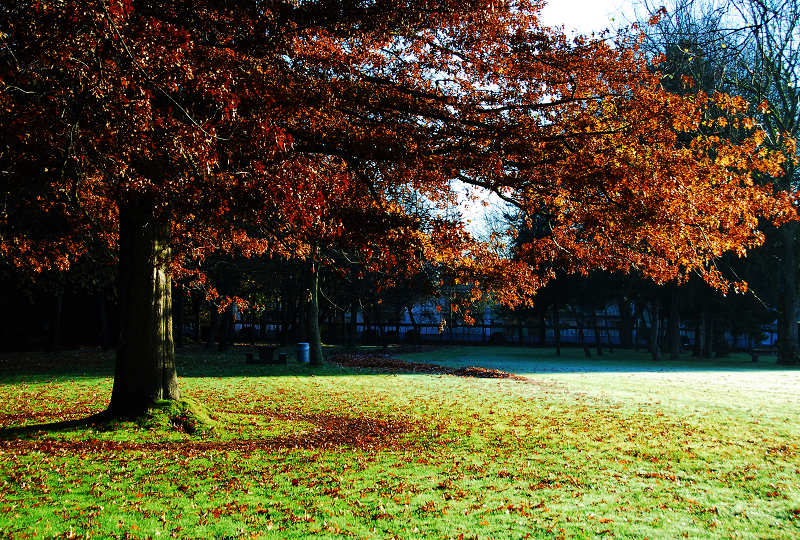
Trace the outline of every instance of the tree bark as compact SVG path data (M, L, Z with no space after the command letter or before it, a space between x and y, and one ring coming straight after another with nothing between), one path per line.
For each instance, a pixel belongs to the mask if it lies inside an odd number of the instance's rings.
M115 417L141 416L156 400L176 400L180 398L174 359L172 323L171 280L167 270L170 254L170 225L167 220L157 219L147 204L120 205L119 265L120 337L117 350L115 375L109 411Z
M780 338L778 357L778 362L782 364L792 364L797 363L799 357L798 352L797 303L797 290L795 240L797 225L794 221L783 225L781 231L783 238L783 255L781 275L783 293L781 297Z
M313 365L322 365L323 361L321 335L319 321L319 268L317 263L312 260L309 266L308 286L309 290L309 303L307 317L307 330L310 347L310 363Z

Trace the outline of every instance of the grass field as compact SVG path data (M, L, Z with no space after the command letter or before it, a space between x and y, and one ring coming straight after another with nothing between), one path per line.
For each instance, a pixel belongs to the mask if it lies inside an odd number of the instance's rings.
M559 360L549 350L513 348L450 348L403 355L402 359L455 366L478 365L523 374L527 380L493 379L369 371L328 365L322 368L246 366L241 351L218 355L190 349L179 356L182 388L187 397L208 408L216 424L212 430L190 434L175 428L159 413L147 422L94 425L81 420L105 407L111 390L112 357L95 351L0 356L0 536L263 536L346 535L369 538L467 537L786 538L800 537L800 370L779 369L769 357L754 365L745 356L718 361L650 362L644 353L625 352L584 361L581 351L567 350ZM46 425L60 420L76 420L72 425Z

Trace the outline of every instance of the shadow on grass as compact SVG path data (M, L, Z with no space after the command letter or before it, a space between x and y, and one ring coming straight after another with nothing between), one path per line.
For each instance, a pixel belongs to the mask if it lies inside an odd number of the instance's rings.
M27 437L45 432L49 434L72 429L98 427L113 420L104 412L85 418L73 420L0 429L0 449L12 452L25 452L36 451L48 454L71 452L101 452L111 450L180 451L182 455L213 450L248 452L259 450L298 449L327 449L341 447L350 447L366 449L395 448L412 441L403 442L404 435L420 427L417 423L402 417L366 417L361 415L351 416L322 413L271 413L270 417L285 421L299 421L309 423L313 428L285 435L252 439L239 439L226 441L197 439L177 441L123 441L92 438L88 440L69 440ZM262 411L251 411L247 414L257 414Z
M83 418L36 424L8 427L0 427L0 441L20 439L43 432L52 433L89 428L95 428L108 423L110 418L106 411L105 411Z

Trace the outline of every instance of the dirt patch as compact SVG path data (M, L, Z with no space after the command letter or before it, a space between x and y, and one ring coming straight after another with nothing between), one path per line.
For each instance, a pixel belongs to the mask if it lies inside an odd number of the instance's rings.
M0 440L0 452L19 454L39 452L49 455L58 455L136 451L149 452L154 451L175 453L189 457L215 451L247 453L260 450L301 449L320 449L346 447L369 449L398 448L401 444L402 436L414 428L414 423L398 418L358 417L324 414L270 414L271 418L311 423L315 427L305 431L272 438L227 441L193 440L174 442L124 442L95 439L72 441L53 439L22 439Z
M402 361L386 355L367 355L344 354L331 357L330 361L345 367L370 368L390 371L433 374L443 374L463 377L486 378L499 378L523 381L530 381L525 377L503 371L475 366L456 368L432 364Z

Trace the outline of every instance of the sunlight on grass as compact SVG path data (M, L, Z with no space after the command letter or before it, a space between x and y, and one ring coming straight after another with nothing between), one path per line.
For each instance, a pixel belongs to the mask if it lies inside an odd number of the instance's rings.
M201 436L166 427L131 423L20 431L6 428L81 418L104 409L111 387L109 358L93 358L87 365L67 367L58 372L19 367L0 372L0 480L0 534L7 536L75 534L101 536L242 536L257 533L269 537L352 534L361 537L525 537L694 537L793 538L800 535L800 494L797 415L800 372L742 359L651 363L644 354L628 352L586 361L572 349L560 360L545 350L514 348L453 348L403 355L403 359L460 366L477 365L525 374L527 381L377 372L328 366L246 366L240 353L212 355L192 351L180 359L184 395L207 408L216 426Z

